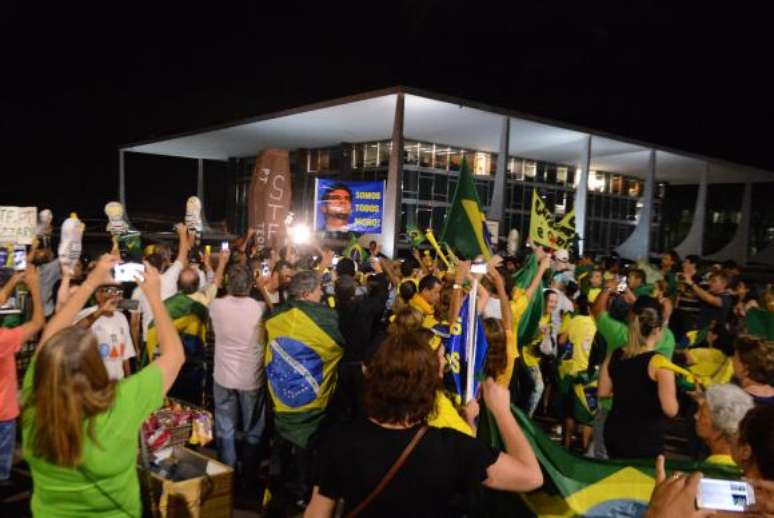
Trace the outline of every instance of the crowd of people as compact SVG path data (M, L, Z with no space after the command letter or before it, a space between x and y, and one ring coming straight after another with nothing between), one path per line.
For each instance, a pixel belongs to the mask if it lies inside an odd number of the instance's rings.
M87 263L63 267L48 248L31 247L27 271L11 276L0 291L0 305L23 283L30 293L32 316L0 330L0 480L8 486L19 421L22 451L33 478L32 513L41 516L140 516L142 512L137 467L139 427L168 396L213 410L218 459L236 470L237 499L258 508L271 492L270 510L314 516L352 515L383 516L446 516L474 514L479 488L525 493L543 486L543 471L513 412L515 406L540 423L558 423L562 445L578 454L603 459L660 459L659 478L648 512L650 516L695 515L697 475L664 476L663 461L670 424L680 417L694 420L687 453L703 462L734 466L757 487L759 513L774 513L774 338L757 324L774 312L774 287L753 283L735 262L707 266L699 257L664 253L659 266L585 254L573 261L567 250L553 251L532 243L521 255L450 263L418 249L402 260L385 257L376 241L354 260L313 244L259 249L251 231L213 253L180 223L175 244L159 243L145 248L144 271L133 283L117 283L112 273L122 260L117 249ZM476 398L459 392L451 374L460 372L460 358L448 352L449 339L460 331L459 313L472 288L476 290L476 308L489 346ZM492 417L505 448L498 452L475 438L483 412ZM14 355L28 341L36 341L35 353L18 386Z

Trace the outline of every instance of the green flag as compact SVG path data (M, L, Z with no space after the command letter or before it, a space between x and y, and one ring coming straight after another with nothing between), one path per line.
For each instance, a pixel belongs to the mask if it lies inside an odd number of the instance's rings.
M368 251L359 243L357 237L354 233L350 233L350 240L346 248L343 250L341 255L352 260L357 264L365 263L368 259L369 255Z
M772 312L756 308L751 308L747 313L745 323L748 333L768 340L774 340L774 312Z
M482 495L479 516L525 516L529 513L516 514L525 503L534 515L542 517L563 517L582 516L607 517L640 515L644 512L655 484L655 459L619 460L602 460L586 458L572 453L553 441L520 410L512 405L511 410L534 451L543 471L545 481L542 487L535 491L523 494L484 490ZM737 467L686 461L668 461L667 472L675 470L686 472L701 470L708 478L739 479L742 473ZM498 450L503 450L503 444L493 417L487 410L482 408L478 439Z
M406 227L407 236L411 242L413 247L417 248L425 241L425 237L421 230L415 225L409 224Z
M487 260L491 257L489 236L473 176L463 157L458 182L439 240L447 243L455 249L464 259L473 259L479 255L483 255Z
M542 292L547 286L543 280L529 302L527 308L518 322L517 337L517 343L525 346L530 344L535 337L543 310L543 297ZM526 290L529 286L537 273L539 268L537 257L533 253L522 268L513 275L514 285L514 289Z

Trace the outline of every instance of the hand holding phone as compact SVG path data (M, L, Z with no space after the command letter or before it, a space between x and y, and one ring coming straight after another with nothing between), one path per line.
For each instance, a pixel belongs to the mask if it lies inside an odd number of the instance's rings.
M131 282L137 282L137 278L142 279L145 272L145 266L141 263L131 263L127 262L118 264L114 267L114 271L113 275L115 280L120 283Z
M228 241L224 241L222 242L221 243L221 251L228 251L229 249L229 245Z
M696 506L700 509L710 509L715 510L740 512L744 511L746 507L755 504L755 497L753 489L751 485L745 481L741 480L727 480L706 478L702 478L699 484L696 500Z

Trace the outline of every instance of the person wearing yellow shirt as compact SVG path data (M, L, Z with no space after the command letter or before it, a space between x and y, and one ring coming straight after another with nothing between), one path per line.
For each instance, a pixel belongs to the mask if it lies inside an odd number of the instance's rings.
M441 281L436 277L432 275L427 275L419 281L417 292L410 301L410 305L414 308L422 312L423 316L422 328L432 329L438 322L435 316L434 308L440 301L442 286Z
M564 320L560 329L558 339L560 354L559 372L561 381L560 388L564 418L563 429L563 442L565 447L569 448L576 424L574 387L576 376L588 371L590 353L596 332L596 324L590 313L589 300L585 295L581 295L575 302L575 314L570 318ZM592 436L592 429L589 422L581 424L583 450L587 448Z

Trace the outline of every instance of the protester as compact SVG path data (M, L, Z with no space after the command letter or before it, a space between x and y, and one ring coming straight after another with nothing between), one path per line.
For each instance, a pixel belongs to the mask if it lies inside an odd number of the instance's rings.
M735 351L732 360L734 375L742 388L752 396L756 405L774 406L774 341L762 339L750 336L739 336L734 343Z
M739 430L736 436L737 439L731 450L734 460L742 469L746 478L774 481L774 440L774 406L769 405L755 407L746 414L739 424Z
M440 302L442 283L437 277L428 274L419 281L417 293L410 299L410 304L423 313L423 328L432 329L438 322L435 316L434 306Z
M266 425L266 398L263 359L265 343L265 332L262 321L267 310L265 304L257 302L249 296L253 283L253 272L246 266L235 264L228 269L227 295L212 302L209 312L215 336L213 400L215 409L215 424L219 458L224 463L234 467L241 461L241 475L239 481L244 489L254 488L258 474L259 448ZM244 439L241 457L237 455L235 440L236 429L240 421ZM220 259L225 264L226 255L222 255Z
M76 315L75 325L84 329L89 329L97 340L99 353L104 363L110 379L120 380L131 374L129 359L136 357L136 353L126 316L118 308L118 304L122 299L123 291L119 283L98 286L95 292L96 305L84 309Z
M699 407L695 415L697 435L703 440L709 449L710 455L704 461L712 464L735 465L731 453L732 446L739 428L739 423L745 415L753 406L752 397L736 385L726 384L709 386L706 392L699 396Z
M44 306L42 301L39 276L37 267L33 264L28 264L25 272L15 273L0 290L0 306L2 306L13 293L19 282L24 282L29 290L32 301L32 307L33 311L31 320L20 326L10 329L0 328L0 489L4 490L10 487L10 475L16 441L16 420L19 413L19 406L17 400L17 374L14 356L24 344L40 331L44 323Z
M510 300L506 291L505 281L496 268L492 268L487 275L494 286L500 303L501 318L488 317L483 319L484 330L488 345L487 357L484 369L485 375L494 379L499 385L508 388L512 378L516 360L518 356L518 351Z
M600 398L613 396L612 407L604 426L604 439L608 454L614 458L631 458L654 457L663 452L664 430L664 417L675 417L678 410L674 372L657 366L653 359L658 353L654 350L661 334L662 319L660 313L652 307L645 307L633 315L630 321L629 340L626 346L618 349L605 359L600 372L598 394Z
M86 280L47 325L24 380L23 451L33 477L32 512L38 516L138 516L142 514L136 464L138 454L137 439L141 423L162 404L164 395L173 383L184 360L182 344L162 303L160 291L161 280L157 271L148 265L140 285L152 309L158 332L160 357L137 374L119 381L110 379L100 356L96 339L89 331L71 325L76 315L98 286L112 283L111 270L118 261L118 256L104 255Z
M541 352L547 352L556 349L556 338L558 330L554 327L553 314L558 302L558 296L556 291L549 289L543 292L544 301L543 306L544 310L539 322L539 333L532 343L524 347L522 357L532 384L527 403L527 412L529 416L533 416L541 400L545 386L544 379L541 369Z
M676 295L673 315L670 321L670 325L676 340L682 344L687 346L687 332L698 328L696 324L701 304L700 300L694 289L689 286L689 282L695 284L701 282L701 278L698 274L699 256L693 255L687 255L682 263L682 271L676 274Z
M409 333L392 337L379 348L367 370L365 403L369 418L338 427L326 437L321 456L312 499L305 513L307 517L333 517L336 500L344 499L344 514L361 510L369 516L449 516L454 512L449 506L452 495L468 493L481 483L490 488L511 491L528 491L542 485L542 475L536 459L511 413L509 392L489 378L483 385L484 398L503 438L506 451L498 454L480 443L453 430L427 427L425 423L432 410L439 381L437 374L440 367L437 355L420 340ZM369 497L402 452L405 456L394 476L382 490Z
M695 329L699 330L703 330L709 327L710 323L714 321L720 325L724 326L729 318L733 305L733 298L731 294L728 290L728 278L722 271L711 274L709 278L709 288L706 290L687 276L684 282L696 295L700 301L700 305L695 324Z

